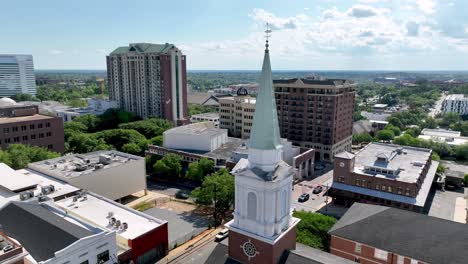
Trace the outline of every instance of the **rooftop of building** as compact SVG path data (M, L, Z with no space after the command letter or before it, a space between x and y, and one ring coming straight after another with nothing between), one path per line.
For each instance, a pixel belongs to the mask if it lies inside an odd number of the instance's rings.
M425 128L421 131L421 135L437 136L444 137L459 137L461 136L461 132L459 131L455 131L443 129L437 128L439 129L431 129Z
M375 105L372 107L377 108L385 108L389 105L385 104L379 104L381 103L377 104L373 104Z
M354 169L355 173L363 174L376 177L390 179L403 182L416 183L421 174L424 167L431 157L432 151L428 149L379 143L371 143L356 153Z
M226 100L235 101L241 103L249 104L251 105L255 105L257 100L255 97L247 96L229 96L225 97L219 98L219 100Z
M218 114L220 113L215 112L211 112L209 113L205 113L195 114L190 117L192 118L196 118L213 119L218 119L220 115Z
M446 95L448 96L444 99L447 100L468 100L468 97L464 96L464 94L449 94L451 95Z
M108 151L99 151L83 154L71 154L56 158L28 164L28 167L34 170L53 176L58 176L62 178L68 178L77 177L92 173L98 170L104 170L124 165L129 162L144 159L141 157L113 150Z
M374 113L365 111L361 111L361 115L365 117L369 120L382 121L386 121L388 117L392 116L391 115L390 113Z
M0 107L5 107L17 105L17 104L13 99L6 97L4 97L0 99Z
M126 54L130 52L145 53L163 53L175 47L173 44L166 43L164 44L141 43L140 43L130 43L129 46L125 46L119 47L110 53L111 57L113 55L119 55Z
M164 132L164 135L172 134L173 135L200 135L213 136L225 134L227 133L227 130L225 129L216 128L213 123L209 122L199 122L172 128Z
M26 116L12 117L0 117L0 124L15 123L21 122L34 121L52 119L57 118L55 117L39 114L35 114L33 115Z
M328 79L308 78L294 78L290 79L281 79L273 80L274 85L287 84L300 84L318 86L334 86L338 87L347 86L354 86L355 84L353 81L344 79Z
M168 222L160 220L145 214L129 208L125 206L103 197L92 193L88 193L79 198L76 196L66 198L55 202L55 204L65 210L69 213L94 224L109 231L115 231L117 235L127 239L134 239L151 231ZM113 217L115 221L113 225L111 222Z
M448 263L459 264L466 263L466 255L459 253L464 251L468 246L468 229L466 225L405 210L369 204L354 203L353 205L334 226L330 229L329 233L333 235L394 253L428 263Z
M62 216L56 214L47 208L44 204L20 202L11 202L0 209L0 223L5 233L19 242L31 255L38 262L47 260L54 257L56 252L61 250L81 239L95 234L98 230L88 229L69 221Z
M2 232L0 232L0 259L2 259L2 255L7 254L12 250L14 250L16 247L17 249L17 243L15 243L12 239Z

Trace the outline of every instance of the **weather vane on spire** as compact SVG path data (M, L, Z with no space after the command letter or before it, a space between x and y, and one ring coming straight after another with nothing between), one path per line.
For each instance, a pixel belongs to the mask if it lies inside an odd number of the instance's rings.
M265 47L266 45L266 50L268 50L269 44L268 45L269 41L269 37L271 37L271 33L272 31L269 26L269 23L266 23L266 28L265 33L266 43Z

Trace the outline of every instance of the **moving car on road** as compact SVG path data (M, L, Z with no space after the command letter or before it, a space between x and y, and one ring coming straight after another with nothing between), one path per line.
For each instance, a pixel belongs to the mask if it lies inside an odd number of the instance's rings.
M221 241L227 237L229 233L229 230L226 228L222 230L215 236L215 241L219 242L220 241Z
M304 193L300 195L298 199L298 202L307 202L305 201L309 200L310 196L308 193Z
M320 186L315 187L313 190L313 192L314 194L318 194L322 192L323 191L323 187L319 185Z

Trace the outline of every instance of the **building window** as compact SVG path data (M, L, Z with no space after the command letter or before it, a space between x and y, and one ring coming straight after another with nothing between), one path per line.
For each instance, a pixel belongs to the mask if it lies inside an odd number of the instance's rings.
M23 141L27 141L28 140L28 136L26 135L27 136L23 136L22 139Z
M256 194L252 192L250 192L248 193L247 202L248 202L247 207L247 218L252 220L256 220L257 202Z
M386 191L386 186L384 185L382 185L382 191Z
M12 127L12 131L15 132L19 131L18 130L18 127Z
M51 126L50 122L47 122L46 125L46 127L50 127Z
M374 253L374 257L378 259L384 260L386 261L388 257L388 252L384 250L382 250L375 248Z
M404 264L405 257L403 256L398 256L397 263L398 264Z
M360 185L360 181L361 180L357 179L355 181L356 186L360 186L361 184Z
M22 132L23 131L27 130L27 126L26 125L22 125L21 128Z
M355 246L355 253L360 254L361 254L362 246L362 244L358 243L356 243Z
M34 130L35 129L35 125L34 124L30 124L30 130Z
M89 262L90 261L86 260L80 263L81 264L89 264Z
M345 181L344 177L343 176L339 176L338 178L338 182L340 182L344 183Z
M44 138L44 133L40 133L39 136L39 138Z
M380 185L378 184L377 183L375 189L379 190L380 189Z
M20 141L19 137L14 137L14 142L19 142Z
M46 135L48 137L52 136L51 135L51 132L47 132Z
M3 132L5 133L9 133L9 128L3 128Z
M413 259L412 258L410 263L413 264L418 264L418 260Z
M390 192L392 192L392 187L390 186L389 185L387 191Z
M97 255L97 264L101 264L106 263L109 259L109 251L107 250Z
M41 128L43 128L43 124L41 123L39 123L38 126L39 130Z
M405 193L408 197L410 194L410 189L408 188L406 188L406 191Z
M31 140L36 139L36 135L34 134L32 135L30 135L30 138L33 139Z
M400 187L397 188L397 193L400 194L402 194L402 188Z
M52 150L53 149L53 145L51 144L50 144L47 146L48 150Z

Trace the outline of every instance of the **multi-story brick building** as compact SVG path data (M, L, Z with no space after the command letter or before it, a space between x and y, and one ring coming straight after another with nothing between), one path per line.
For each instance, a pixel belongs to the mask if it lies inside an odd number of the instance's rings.
M137 43L131 44L127 47L119 47L107 56L107 70L109 86L110 99L117 101L119 107L127 111L133 112L144 118L154 116L180 123L186 122L187 110L187 90L186 67L186 56L177 48L171 44L160 44Z
M234 137L238 137L244 139L248 139L250 136L250 132L252 125L255 108L256 99L247 95L239 95L241 96L225 97L219 98L219 107L220 117L219 121L220 123L219 127L228 130L229 134Z
M467 262L466 254L462 254L468 247L468 229L466 225L447 220L398 209L375 205L355 203L329 231L331 239L330 244L330 253L358 263L369 264L434 264L439 263L462 264Z
M277 109L281 136L291 141L296 145L307 148L312 148L316 150L316 160L332 161L335 154L345 151L351 151L353 121L352 116L353 112L355 91L355 84L349 80L331 79L320 80L318 79L299 79L278 80L274 80Z
M58 117L54 117L38 114L38 106L17 104L12 99L6 98L2 98L0 101L0 146L2 149L6 148L9 144L24 144L43 147L49 150L57 152L65 152L64 141L64 132L62 119Z
M402 208L419 212L423 211L439 162L431 160L432 150L428 149L419 148L377 143L371 143L355 154L344 152L336 155L334 160L333 183L329 194L333 197L335 202L341 204L350 205L354 202L360 202L378 204Z

